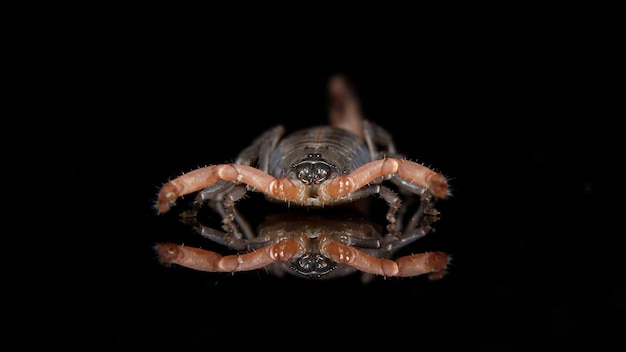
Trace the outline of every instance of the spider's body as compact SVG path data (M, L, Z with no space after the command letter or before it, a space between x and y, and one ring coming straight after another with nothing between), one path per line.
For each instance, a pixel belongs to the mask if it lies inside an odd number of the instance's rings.
M410 276L431 273L430 277L441 277L449 258L441 252L417 254L400 258L394 261L389 259L396 250L425 235L438 214L433 205L434 199L448 197L448 185L444 176L420 164L406 159L397 153L390 134L381 127L360 117L355 111L354 99L346 85L340 85L334 87L344 91L331 110L331 125L308 128L284 136L284 128L279 125L262 134L240 153L234 163L213 165L194 170L168 182L161 188L156 207L159 213L168 212L178 197L196 192L196 205L207 204L223 218L223 232L192 221L201 235L237 250L239 254L222 256L214 252L170 244L158 244L161 261L207 271L241 271L273 266L303 277L320 278L342 275L358 270L368 273L389 276ZM234 206L248 192L261 192L271 201L307 209L317 209L315 215L291 215L269 216L261 228L252 228ZM388 203L386 231L369 228L371 219L343 215L337 218L331 210L344 205L352 205L373 195L379 196ZM407 222L401 221L405 213L410 212L407 200L418 198L419 206ZM194 219L197 209L187 214Z

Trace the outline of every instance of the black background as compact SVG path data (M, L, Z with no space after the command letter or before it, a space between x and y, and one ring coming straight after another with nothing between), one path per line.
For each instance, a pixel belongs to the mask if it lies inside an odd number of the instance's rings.
M81 328L66 335L86 337L94 346L133 351L233 348L314 349L375 347L393 351L460 347L469 351L520 351L535 348L585 348L596 351L616 351L625 346L619 336L625 324L626 291L618 242L625 190L620 165L623 146L617 107L618 88L622 86L617 19L603 1L426 2L332 1L135 2L74 1L58 3L46 10L47 26L38 35L47 44L41 53L46 64L41 69L58 126L68 132L63 155L71 155L69 180L75 192L70 204L73 251L67 267L70 303L82 313L76 319ZM273 277L262 271L231 274L206 273L159 265L152 247L156 242L205 243L172 214L157 216L153 207L158 188L169 179L200 166L231 161L257 135L280 122L290 130L326 123L326 82L333 73L344 73L351 79L362 102L365 116L391 131L400 152L448 175L454 196L438 204L443 216L432 234L414 244L411 251L442 250L455 258L444 280L378 278L365 286L355 277L323 282Z

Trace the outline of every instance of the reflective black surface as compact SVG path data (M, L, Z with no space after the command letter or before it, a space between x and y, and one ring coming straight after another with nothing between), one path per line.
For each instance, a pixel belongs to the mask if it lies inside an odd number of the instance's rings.
M51 81L65 83L62 91L55 90L50 108L75 121L66 141L72 144L70 174L75 191L71 206L72 255L62 263L71 275L66 285L72 306L79 306L78 328L67 336L80 334L99 346L132 351L267 347L294 350L304 346L406 350L462 348L469 351L519 351L542 347L616 351L625 346L619 337L625 323L626 291L618 241L625 189L619 168L623 144L616 111L618 94L610 85L620 83L615 19L601 2L588 2L497 6L493 3L412 5L408 3L382 5L376 2L314 5L305 3L208 5L195 3L112 3L94 2L66 2L54 11ZM364 286L356 277L321 282L290 277L276 278L262 271L232 274L212 274L159 265L152 247L161 240L220 250L171 214L157 215L153 207L159 187L169 179L200 166L231 161L259 133L281 122L289 131L326 122L326 79L335 72L347 74L361 98L365 116L387 128L394 135L399 152L443 172L450 180L453 196L437 204L442 215L433 232L413 244L411 252L444 250L454 257L447 276L443 280L378 278ZM249 208L251 216L262 216L263 209Z

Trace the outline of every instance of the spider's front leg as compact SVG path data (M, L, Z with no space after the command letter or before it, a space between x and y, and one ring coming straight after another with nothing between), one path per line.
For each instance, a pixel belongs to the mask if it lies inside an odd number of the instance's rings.
M284 126L278 125L259 135L248 148L241 151L235 163L209 166L192 171L168 182L161 188L156 205L158 213L166 213L179 197L205 189L199 196L202 201L213 199L217 200L227 192L230 187L226 185L217 185L221 181L229 181L240 183L250 180L252 186L262 189L275 179L266 174L269 155L284 133ZM256 162L260 166L259 171L252 167Z
M265 172L248 165L226 164L218 164L194 170L166 183L160 190L156 206L158 212L163 213L167 212L179 197L198 191L213 185L220 181L229 181L246 184L270 196L280 199L297 201L304 196L303 187L287 178L276 178L270 175Z
M323 196L331 198L336 198L344 196L366 186L371 182L377 179L395 175L399 177L420 189L426 189L432 193L436 198L446 198L449 194L448 184L446 178L442 175L418 163L404 159L396 158L386 158L378 160L372 161L361 166L349 174L336 177L321 186L321 192Z

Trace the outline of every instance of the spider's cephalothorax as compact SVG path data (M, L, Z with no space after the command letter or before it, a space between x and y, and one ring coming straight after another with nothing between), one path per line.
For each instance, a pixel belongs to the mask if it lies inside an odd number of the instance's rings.
M336 176L349 173L372 158L368 147L363 139L349 131L329 126L321 126L304 129L283 137L272 151L267 151L269 155L267 169L268 173L278 178L285 177L299 180L305 184L319 184Z

